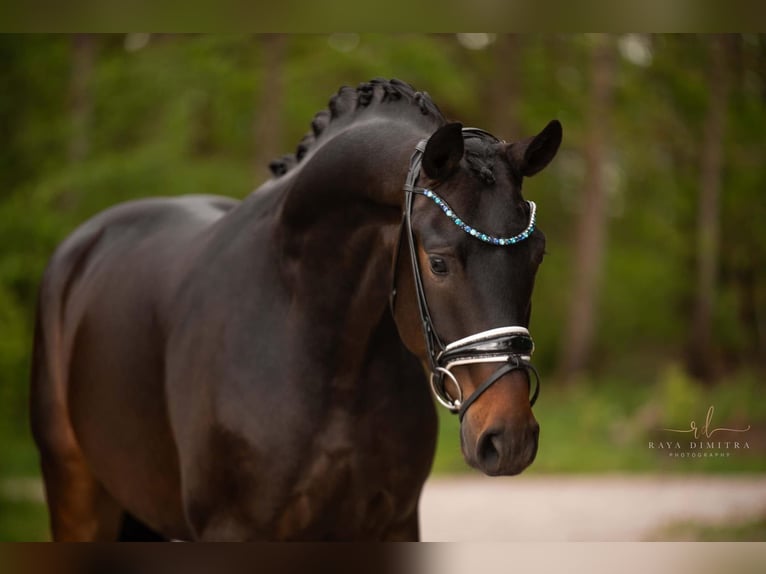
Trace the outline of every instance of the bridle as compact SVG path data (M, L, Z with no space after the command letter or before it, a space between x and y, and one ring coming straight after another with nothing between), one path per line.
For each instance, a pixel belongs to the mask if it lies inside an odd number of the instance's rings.
M497 237L481 232L462 221L446 202L431 190L417 186L423 154L428 140L422 140L417 144L411 159L404 187L405 197L402 221L394 261L393 285L390 301L392 316L395 308L398 261L402 238L406 234L415 285L417 302L429 362L431 389L437 401L453 413L457 413L461 422L469 407L496 382L505 375L515 370L524 370L535 375L535 388L529 403L534 406L540 392L540 379L537 371L530 362L534 344L527 328L520 326L508 326L482 331L444 345L435 330L428 306L417 255L415 238L412 226L412 214L415 195L422 195L430 199L462 230L477 239L496 246L511 246L526 239L534 230L536 213L535 203L530 202L530 222L525 230L513 237ZM471 395L464 400L461 386L451 369L456 366L481 363L501 363L494 373L481 383ZM477 128L463 128L464 137L488 136L499 142L492 134ZM449 395L446 386L447 381L451 381L455 395Z

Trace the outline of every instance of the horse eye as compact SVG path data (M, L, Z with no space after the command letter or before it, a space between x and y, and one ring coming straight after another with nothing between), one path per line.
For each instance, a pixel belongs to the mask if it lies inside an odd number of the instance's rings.
M447 264L443 258L436 256L430 256L429 260L431 271L436 274L442 275L448 272Z

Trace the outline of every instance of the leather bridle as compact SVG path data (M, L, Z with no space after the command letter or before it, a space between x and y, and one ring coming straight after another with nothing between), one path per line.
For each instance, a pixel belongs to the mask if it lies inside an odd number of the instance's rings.
M411 159L404 187L405 195L402 221L394 261L393 284L390 300L392 316L395 308L399 252L401 248L402 237L406 235L414 280L418 310L425 341L429 364L431 389L437 401L453 413L457 413L461 422L469 407L496 382L505 375L515 370L525 370L531 382L531 372L535 377L535 388L529 403L534 406L540 392L540 377L530 361L535 346L527 328L520 326L509 326L485 330L444 345L434 327L428 305L417 255L416 242L412 226L412 214L415 195L434 194L428 190L417 186L423 154L428 140L422 140L417 144ZM461 386L451 370L455 366L476 364L480 363L500 363L499 367L464 400ZM492 134L477 128L463 128L464 137L488 136L498 141ZM452 382L454 396L447 392L446 381ZM534 210L527 230L530 233L534 225ZM517 236L515 241L524 240L529 235L526 231L521 237ZM489 236L479 233L485 242Z

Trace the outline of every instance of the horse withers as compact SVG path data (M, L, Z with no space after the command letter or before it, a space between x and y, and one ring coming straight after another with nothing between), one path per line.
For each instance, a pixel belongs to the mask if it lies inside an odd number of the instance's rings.
M115 206L85 222L56 249L40 287L32 376L32 427L40 453L54 540L108 540L134 538L205 540L417 540L418 500L433 459L437 426L433 398L460 415L462 450L468 463L489 475L518 474L534 460L539 429L531 409L530 384L532 343L528 331L534 278L544 253L544 237L535 224L536 207L521 196L522 179L540 171L554 157L561 140L561 126L554 120L535 137L511 143L446 120L428 96L399 81L374 80L355 89L342 87L315 119L295 153L271 163L274 176L241 202L210 196L147 199Z

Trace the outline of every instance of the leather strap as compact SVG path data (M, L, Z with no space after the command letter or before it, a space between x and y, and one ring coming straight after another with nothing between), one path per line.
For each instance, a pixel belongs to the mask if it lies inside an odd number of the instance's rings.
M522 362L512 356L511 359L499 368L482 383L471 395L471 396L462 403L458 412L458 417L461 423L470 406L486 391L503 376L515 370L526 370L529 376L530 371L535 375L536 383L534 392L530 400L531 406L536 402L540 389L540 378L538 372L530 363Z

